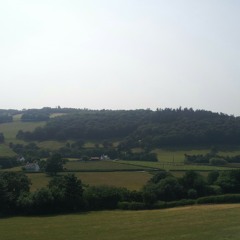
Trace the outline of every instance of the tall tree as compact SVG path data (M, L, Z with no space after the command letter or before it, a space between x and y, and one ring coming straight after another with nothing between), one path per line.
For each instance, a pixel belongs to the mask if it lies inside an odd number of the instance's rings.
M64 160L63 160L61 155L57 153L58 154L54 154L49 158L47 159L46 164L45 170L48 174L52 175L56 175L58 171L59 172L64 170L63 169Z

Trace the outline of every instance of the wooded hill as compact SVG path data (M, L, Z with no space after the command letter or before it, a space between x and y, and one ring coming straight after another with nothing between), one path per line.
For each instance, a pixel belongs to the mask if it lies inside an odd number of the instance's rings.
M185 146L211 146L220 144L225 145L240 145L240 117L231 116L221 113L214 113L210 111L189 109L185 108L171 109L158 109L155 111L149 110L101 110L48 108L38 109L24 111L22 117L22 121L33 118L35 122L38 114L41 121L43 115L47 116L53 113L66 113L64 115L53 118L44 118L48 121L44 127L40 127L31 132L18 131L17 138L29 141L60 140L77 140L90 141L119 140L120 144L119 147L128 148L140 147L147 148Z

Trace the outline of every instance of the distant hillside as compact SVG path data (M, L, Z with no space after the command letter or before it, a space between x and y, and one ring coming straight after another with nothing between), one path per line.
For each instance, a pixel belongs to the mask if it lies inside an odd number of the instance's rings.
M65 109L57 108L55 109L47 108L39 110L34 109L35 115L40 112L39 116L55 113L66 113L54 118L48 118L47 123L44 127L40 127L31 132L18 131L17 138L29 141L35 140L39 141L50 140L88 140L101 141L115 139L120 139L120 147L127 148L140 147L149 148L158 147L200 145L214 145L221 144L228 145L232 144L236 145L240 145L240 117L235 117L220 113L214 113L210 111L188 109L184 108L174 109L159 109L155 111L149 110L109 110Z

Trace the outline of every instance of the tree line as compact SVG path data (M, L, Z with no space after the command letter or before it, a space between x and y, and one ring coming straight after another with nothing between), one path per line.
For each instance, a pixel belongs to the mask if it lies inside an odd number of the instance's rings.
M197 202L240 202L240 170L222 171L223 172L214 171L210 172L205 180L199 173L192 171L188 171L180 178L175 177L169 172L162 170L155 174L140 191L130 191L125 188L121 188L106 186L91 186L83 185L81 181L74 174L60 175L56 175L51 178L47 186L39 189L34 192L30 191L31 180L23 173L17 172L0 172L0 215L33 214L45 214L73 212L108 209L148 209L157 208L163 206L176 206L180 204L191 204Z
M46 126L37 128L33 132L23 131L18 131L17 138L29 141L60 140L66 140L70 139L75 140L82 139L85 141L89 140L100 141L116 139L120 139L120 144L122 148L135 147L150 148L174 146L201 146L240 144L240 117L235 117L220 113L214 113L209 111L180 108L178 109L157 109L156 111L148 110L91 110L80 110L48 120Z
M218 165L224 165L230 163L240 163L240 155L230 156L222 156L218 154L215 154L209 153L204 155L202 154L193 155L185 154L185 162L189 164L195 163L200 164Z

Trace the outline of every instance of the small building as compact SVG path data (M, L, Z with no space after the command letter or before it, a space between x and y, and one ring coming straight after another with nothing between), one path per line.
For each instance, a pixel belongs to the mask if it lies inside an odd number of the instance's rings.
M100 158L100 160L110 160L110 159L108 155L102 155Z
M25 158L22 156L20 157L18 157L17 161L21 162L25 162Z
M40 171L40 167L39 167L38 163L28 163L24 166L24 170L28 172L39 172Z

